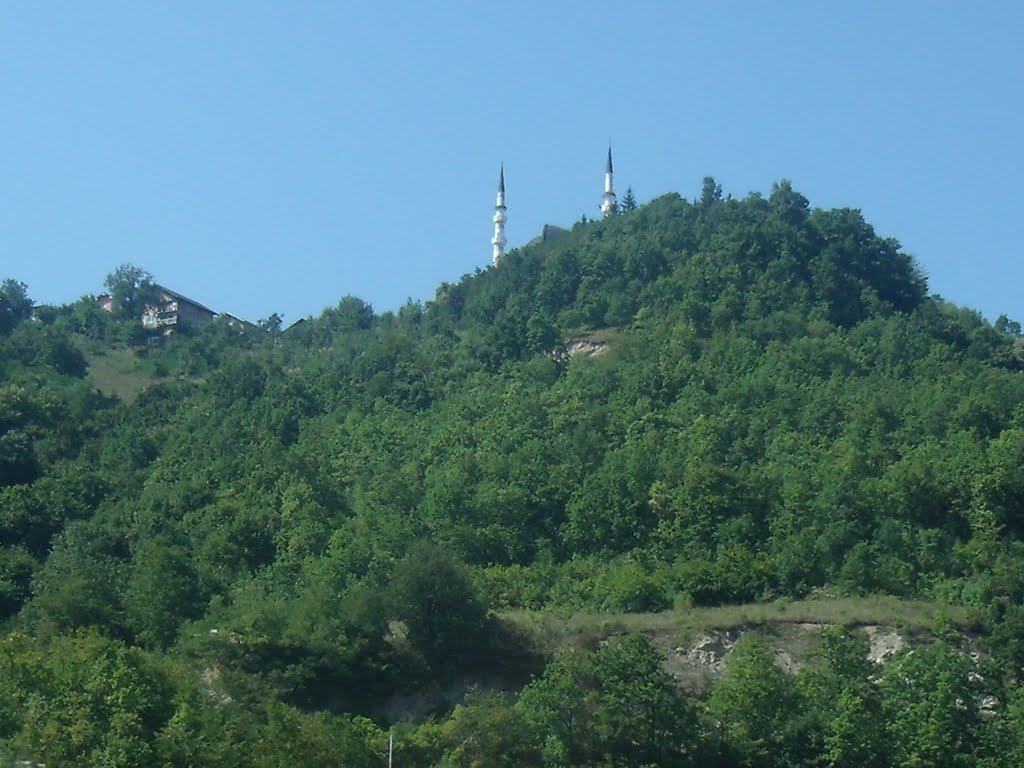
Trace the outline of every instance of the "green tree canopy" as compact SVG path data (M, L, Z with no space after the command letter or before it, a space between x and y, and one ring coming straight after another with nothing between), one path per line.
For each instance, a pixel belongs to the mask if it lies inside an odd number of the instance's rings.
M11 278L7 278L0 285L0 335L8 334L22 321L31 317L34 302L28 297L27 285Z
M488 623L486 610L478 600L462 565L447 551L425 540L420 540L411 545L405 557L396 565L391 584L391 593L398 618L404 622L409 639L415 649L436 669L449 670L473 660L475 656L486 650Z
M151 273L131 264L122 264L105 278L104 285L110 293L114 311L119 317L135 319L140 317L145 307L155 301L156 289Z

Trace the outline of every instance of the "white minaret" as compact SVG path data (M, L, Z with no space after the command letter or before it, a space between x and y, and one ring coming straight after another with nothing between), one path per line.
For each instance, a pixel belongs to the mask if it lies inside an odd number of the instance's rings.
M607 217L616 212L617 208L616 196L613 190L613 168L611 146L609 145L607 157L604 184L604 192L600 208L604 217Z
M504 228L507 217L506 212L503 167L503 162L500 168L494 216L493 214L494 232L491 242L493 250L492 259L496 266L504 254L504 250L507 243L504 232Z

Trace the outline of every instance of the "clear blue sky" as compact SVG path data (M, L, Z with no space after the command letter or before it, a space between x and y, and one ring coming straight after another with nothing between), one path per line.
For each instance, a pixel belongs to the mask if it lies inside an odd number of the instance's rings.
M630 184L641 202L671 190L693 199L708 173L738 198L786 177L818 207L859 207L881 235L896 237L929 274L931 290L994 319L1000 312L1024 321L1022 181L1024 177L1024 2L843 2L434 2L67 2L17 3L0 4L0 273L24 281L38 302L59 303L102 290L103 277L120 263L135 262L168 286L215 308L255 319L279 312L291 323L355 293L381 310L432 297L437 285L489 264L492 208L499 160L506 165L510 245L523 244L547 222L562 224L598 214L606 143L613 141L618 191Z

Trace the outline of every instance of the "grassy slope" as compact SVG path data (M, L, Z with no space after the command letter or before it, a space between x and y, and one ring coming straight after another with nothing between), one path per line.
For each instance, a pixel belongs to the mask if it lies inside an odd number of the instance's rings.
M88 362L88 372L87 377L92 386L106 395L115 395L127 403L132 403L142 391L160 380L141 370L135 353L129 348L92 348L86 347L84 351Z
M851 627L877 626L892 627L908 635L929 636L946 627L953 627L965 633L976 628L977 619L969 609L932 602L903 600L887 596L870 596L859 598L833 598L796 601L780 600L770 603L685 609L643 614L561 614L550 612L511 611L501 614L503 618L534 636L544 649L550 651L560 647L591 644L620 633L637 632L679 644L705 632L753 629L771 634L782 633L789 627L804 625L837 625Z

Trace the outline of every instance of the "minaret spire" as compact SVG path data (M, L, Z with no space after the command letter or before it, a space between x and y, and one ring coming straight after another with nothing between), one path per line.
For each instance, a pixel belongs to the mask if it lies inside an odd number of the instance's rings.
M613 166L611 145L609 142L606 164L604 183L604 192L601 205L601 210L604 217L608 217L617 211L617 203L616 196L613 190Z
M507 218L505 202L505 191L503 167L503 162L500 167L494 215L493 214L494 232L491 242L493 251L492 256L493 263L497 265L504 254L506 243L504 228Z

